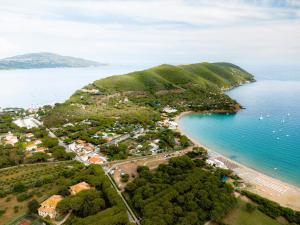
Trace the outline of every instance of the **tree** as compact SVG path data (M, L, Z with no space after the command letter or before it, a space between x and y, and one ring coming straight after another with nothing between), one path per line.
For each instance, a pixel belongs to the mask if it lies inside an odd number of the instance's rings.
M17 183L13 186L13 192L23 192L27 190L27 188L23 183L19 182Z
M129 174L123 174L121 177L121 182L122 182L126 183L129 179Z
M32 200L28 203L28 208L30 213L36 213L36 212L40 205L37 201L37 200L34 199Z
M54 147L58 145L58 140L57 138L53 138L46 136L48 137L44 137L42 140L42 143L45 147L50 148Z
M254 212L256 208L256 206L250 203L246 203L246 210L250 213Z
M46 162L49 157L49 155L45 153L41 152L35 152L37 153L33 153L31 157L29 159L30 162Z

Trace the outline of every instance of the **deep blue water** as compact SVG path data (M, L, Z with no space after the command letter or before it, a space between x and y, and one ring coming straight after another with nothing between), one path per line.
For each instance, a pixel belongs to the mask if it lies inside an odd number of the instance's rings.
M227 93L246 108L233 115L223 115L219 114L205 115L196 114L184 116L179 122L181 129L189 136L199 141L208 147L230 158L271 176L296 185L300 187L300 81L284 81L264 80L242 86ZM259 120L262 115L263 119Z

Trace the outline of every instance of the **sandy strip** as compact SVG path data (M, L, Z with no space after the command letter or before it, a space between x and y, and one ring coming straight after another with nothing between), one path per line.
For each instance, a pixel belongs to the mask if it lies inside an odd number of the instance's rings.
M255 170L251 168L245 166L222 155L210 149L206 146L200 143L200 142L189 137L190 140L196 145L200 146L208 150L210 160L216 159L224 163L227 167L235 172L238 176L242 178L246 185L245 189L269 199L279 203L280 205L288 207L300 211L300 188L293 185L271 177ZM179 119L183 116L193 112L184 112L175 118L175 120L179 126ZM184 133L178 125L178 131L184 134Z

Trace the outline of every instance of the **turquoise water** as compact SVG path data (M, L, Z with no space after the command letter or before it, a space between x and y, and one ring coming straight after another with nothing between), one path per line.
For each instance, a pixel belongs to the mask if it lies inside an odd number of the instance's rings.
M300 81L279 81L267 80L245 85L228 92L228 94L246 108L233 115L223 115L219 114L205 115L194 114L185 116L179 121L179 125L184 132L189 136L199 141L208 147L230 158L271 176L293 184L300 187ZM260 119L261 115L264 118Z

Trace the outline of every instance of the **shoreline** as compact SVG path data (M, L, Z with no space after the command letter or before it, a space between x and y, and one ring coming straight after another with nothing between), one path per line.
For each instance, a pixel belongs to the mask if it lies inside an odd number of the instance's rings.
M235 161L223 155L218 152L211 149L206 146L199 141L185 134L179 125L179 120L184 116L190 114L196 114L198 112L188 111L181 113L174 118L175 122L178 124L177 129L179 132L185 135L192 141L194 145L199 146L204 148L208 151L209 155L209 159L213 160L214 159L222 162L226 167L230 169L241 178L245 182L246 186L244 189L276 202L283 206L291 208L300 211L300 188L288 183L272 177Z

